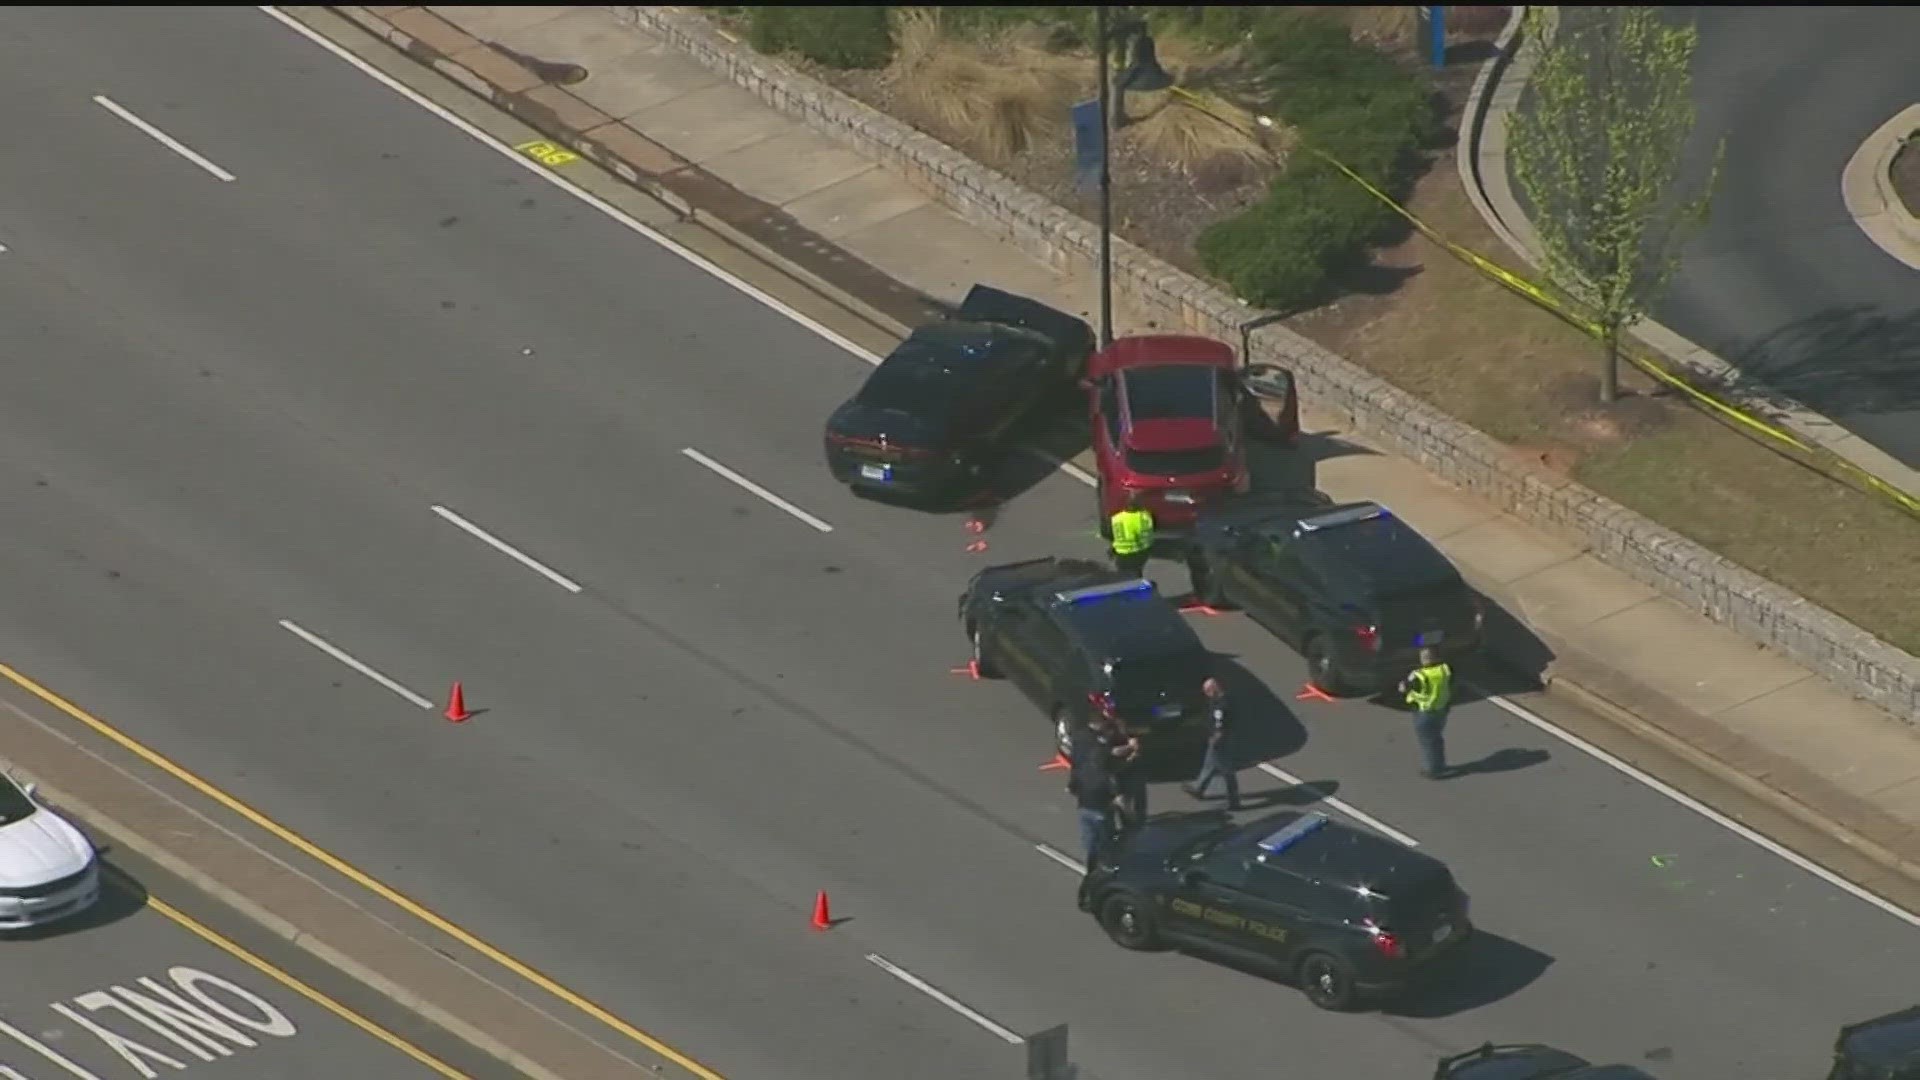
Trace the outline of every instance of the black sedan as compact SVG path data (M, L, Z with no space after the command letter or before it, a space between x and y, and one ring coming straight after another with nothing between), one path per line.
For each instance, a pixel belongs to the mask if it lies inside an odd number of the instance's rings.
M1078 382L1095 339L1086 322L1037 302L982 285L973 286L954 317L917 328L888 355L851 399L839 406L827 421L824 438L825 460L834 477L861 494L936 499L977 494L1025 420Z
M1621 1065L1595 1065L1573 1054L1543 1045L1500 1045L1486 1044L1474 1050L1442 1059L1436 1067L1432 1080L1656 1080L1651 1075L1633 1066Z

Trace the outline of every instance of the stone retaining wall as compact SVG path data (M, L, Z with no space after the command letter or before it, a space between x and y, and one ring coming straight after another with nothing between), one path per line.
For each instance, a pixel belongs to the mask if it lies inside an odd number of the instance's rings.
M1920 724L1920 661L1845 620L1564 477L1537 467L1523 456L1283 327L1250 325L1266 313L1122 240L1113 242L1115 292L1157 322L1243 345L1251 362L1278 363L1293 370L1312 405L1343 417L1352 428L1515 516L1586 547L1599 558L1689 608L1801 663L1846 690L1911 724ZM716 31L705 19L683 7L608 7L774 107L897 171L954 212L1056 268L1084 274L1097 267L1098 233L1093 225L914 128Z

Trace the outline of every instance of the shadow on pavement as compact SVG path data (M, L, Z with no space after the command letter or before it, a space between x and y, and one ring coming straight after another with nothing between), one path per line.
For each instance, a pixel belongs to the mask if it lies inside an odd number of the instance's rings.
M1249 445L1248 457L1252 491L1264 493L1284 492L1315 488L1317 484L1317 466L1319 462L1350 455L1376 455L1376 451L1341 439L1328 432L1302 432L1296 446L1290 449L1271 443L1255 441Z
M1238 726L1235 732L1235 757L1242 762L1258 762L1291 755L1299 751L1307 741L1306 730L1289 705L1278 696L1257 676L1237 661L1223 658L1216 661L1215 676L1220 680Z
M1452 765L1445 775L1448 780L1477 775L1488 775L1516 771L1549 761L1552 755L1549 751L1537 748L1504 748L1472 762Z
M149 895L145 887L115 865L103 859L100 897L93 906L73 917L59 922L26 929L0 931L0 940L15 942L48 940L85 932L116 923L137 914L147 906Z
M1554 961L1552 957L1511 940L1479 929L1458 955L1440 965L1445 969L1428 972L1429 980L1383 1010L1390 1015L1416 1019L1439 1019L1484 1007L1512 996L1536 981Z
M1485 613L1482 647L1477 654L1456 665L1461 677L1455 688L1456 704L1470 703L1491 696L1537 692L1544 688L1544 675L1557 656L1552 649L1518 618L1497 601L1479 592Z

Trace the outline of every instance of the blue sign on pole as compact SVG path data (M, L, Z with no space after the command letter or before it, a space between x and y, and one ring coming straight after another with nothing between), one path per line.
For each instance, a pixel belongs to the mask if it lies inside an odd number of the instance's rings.
M1073 105L1070 110L1074 139L1076 166L1076 186L1082 194L1093 193L1098 187L1106 130L1099 100L1090 100Z
M1446 49L1445 6L1418 6L1420 24L1428 39L1431 65L1436 69L1445 67Z

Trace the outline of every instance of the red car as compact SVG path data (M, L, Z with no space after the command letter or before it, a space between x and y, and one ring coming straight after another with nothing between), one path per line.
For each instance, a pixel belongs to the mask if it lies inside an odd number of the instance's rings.
M1191 527L1199 506L1250 488L1245 442L1251 433L1291 445L1298 433L1298 397L1290 374L1277 368L1242 369L1232 347L1211 339L1180 334L1125 337L1089 358L1083 385L1089 393L1090 423L1099 484L1099 521L1102 537L1109 536L1109 518L1125 504L1128 492L1140 491L1160 533L1177 534ZM1279 415L1272 419L1256 397L1280 402Z

